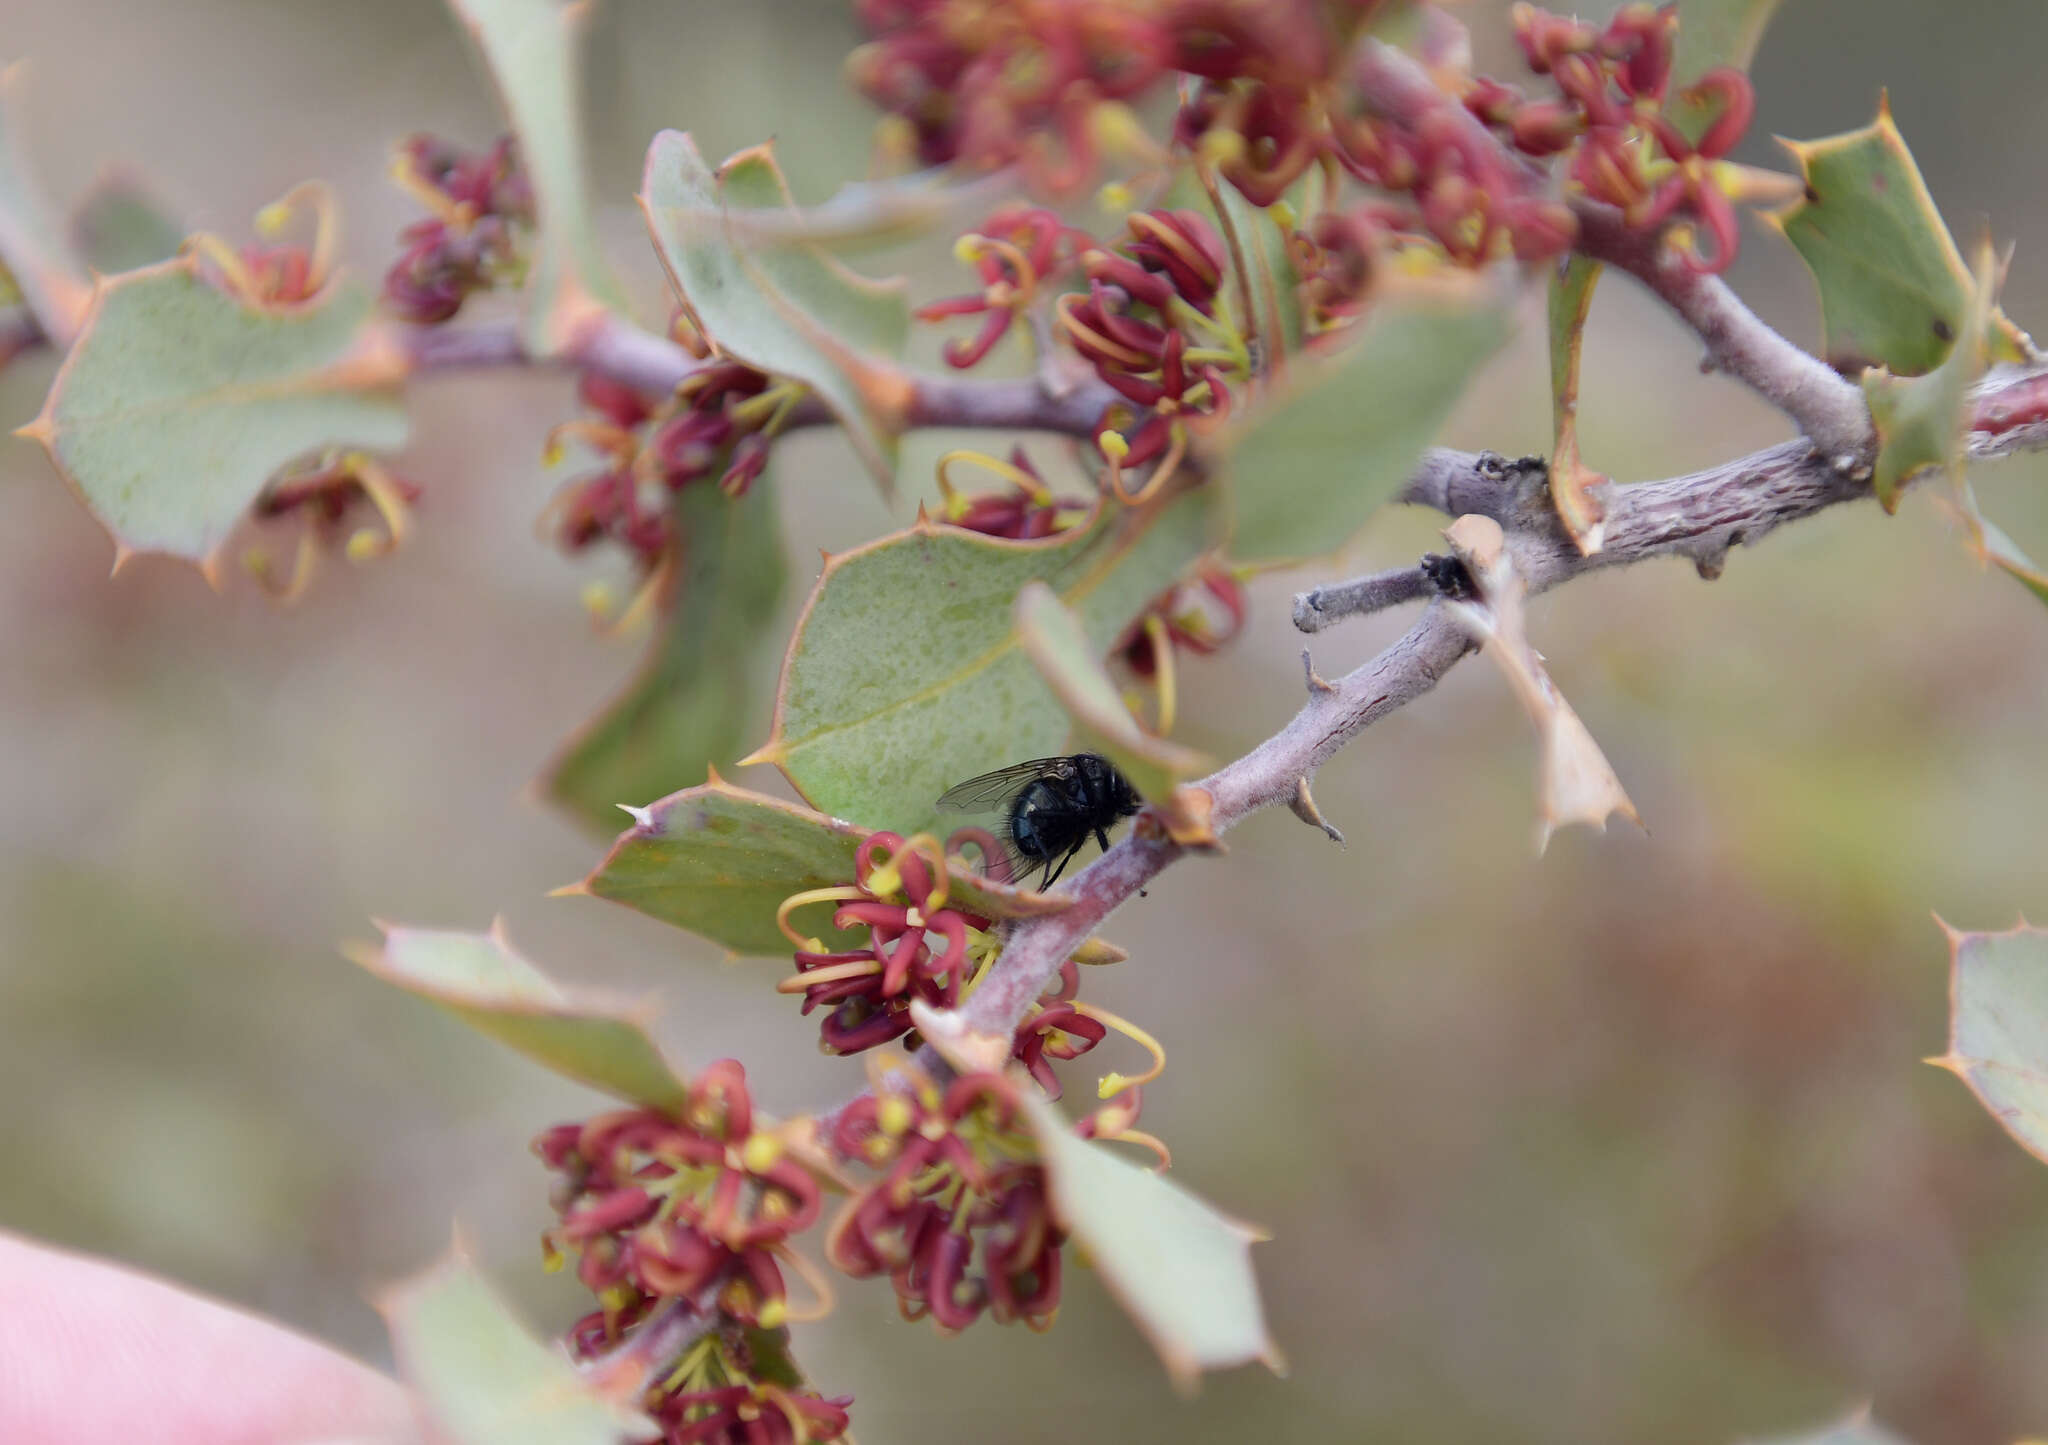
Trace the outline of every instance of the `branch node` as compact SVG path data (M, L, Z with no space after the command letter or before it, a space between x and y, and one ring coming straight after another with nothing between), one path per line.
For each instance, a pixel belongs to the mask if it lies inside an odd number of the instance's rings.
M1330 694L1337 690L1335 686L1318 674L1312 663L1310 651L1304 648L1301 654L1304 669L1306 686L1312 699L1320 694Z
M1305 823L1318 828L1341 847L1345 845L1345 838L1342 832L1323 816L1313 798L1308 778L1305 774L1298 777L1293 797L1289 805L1292 812Z

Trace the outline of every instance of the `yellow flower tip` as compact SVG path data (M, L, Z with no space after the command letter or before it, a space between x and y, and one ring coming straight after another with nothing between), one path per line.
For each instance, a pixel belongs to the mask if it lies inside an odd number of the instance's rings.
M1283 232L1291 232L1298 227L1299 217L1297 209L1284 198L1275 202L1270 209L1270 213Z
M1112 181L1100 187L1096 196L1096 204L1104 211L1115 213L1127 212L1134 208L1137 199L1129 186L1122 182Z
M878 866L871 872L865 885L868 891L879 897L894 895L903 889L903 880L900 871L893 861Z
M1097 1098L1106 1101L1119 1093L1133 1082L1130 1078L1118 1072L1113 1071L1099 1078L1097 1089Z
M559 1273L566 1265L566 1255L549 1240L543 1240L543 1268L546 1273Z
M774 1299L765 1302L761 1307L758 1314L759 1326L764 1329L777 1329L787 1321L789 1312L786 1300Z
M602 622L609 620L617 606L616 590L608 583L596 579L584 584L580 596L581 605L593 621Z
M969 232L963 234L957 238L952 249L955 259L964 264L971 264L981 256L986 246L986 238L976 233Z
M288 227L293 217L294 210L289 201L280 199L263 207L255 214L254 225L257 233L266 239L275 239Z
M383 535L371 528L361 528L349 537L345 547L345 555L350 562L360 565L372 561L391 549Z
M1112 430L1103 430L1096 438L1097 446L1106 457L1113 462L1120 462L1129 454L1129 444L1121 434Z
M749 1173L760 1174L772 1167L781 1158L783 1147L780 1141L772 1135L756 1133L750 1136L741 1152L741 1163Z
M1198 157L1202 163L1210 167L1220 167L1240 159L1246 152L1246 138L1239 132L1226 128L1216 128L1205 133L1198 145Z
M890 1136L900 1136L907 1132L913 1120L914 1112L910 1101L898 1094L891 1094L878 1101L877 1122L883 1134Z

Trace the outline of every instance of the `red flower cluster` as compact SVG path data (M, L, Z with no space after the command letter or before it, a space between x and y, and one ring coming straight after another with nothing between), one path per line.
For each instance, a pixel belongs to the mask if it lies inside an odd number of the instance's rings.
M1119 649L1126 664L1140 677L1152 679L1160 670L1162 648L1175 652L1183 650L1204 656L1213 654L1242 631L1249 604L1242 584L1227 570L1211 563L1191 579L1170 589L1127 631Z
M566 550L579 551L605 539L621 545L649 570L679 543L669 496L687 485L715 477L729 496L742 496L766 467L773 433L789 399L786 388L773 388L769 377L741 363L713 362L691 374L667 401L659 402L593 371L582 374L578 396L597 416L557 428L553 446L570 437L584 441L608 460L605 469L565 485L550 507L556 535Z
M547 1130L535 1141L535 1151L561 1177L554 1195L560 1222L543 1238L551 1260L575 1256L577 1277L599 1298L600 1308L576 1322L567 1336L574 1353L587 1359L614 1349L662 1308L717 1311L714 1326L675 1361L657 1361L643 1406L663 1425L668 1445L702 1442L791 1445L837 1439L847 1426L846 1399L826 1400L795 1388L751 1358L763 1332L778 1331L789 1310L778 1257L787 1239L817 1220L820 1190L810 1171L786 1155L777 1136L757 1130L743 1068L733 1060L712 1063L692 1084L680 1119L649 1109L624 1110Z
M391 310L402 319L428 325L452 319L469 295L519 274L519 245L536 220L533 192L519 161L515 139L507 135L481 155L469 155L434 137L416 134L401 142L393 162L394 179L433 214L402 231L403 252L386 274L383 297Z
M1621 209L1630 228L1652 231L1681 216L1712 238L1712 251L1702 254L1689 240L1683 252L1687 264L1697 272L1719 272L1732 260L1740 240L1734 204L1712 179L1711 163L1726 157L1746 132L1754 113L1754 92L1746 75L1730 67L1711 70L1680 95L1685 101L1718 108L1696 143L1687 136L1669 112L1677 17L1674 6L1625 5L1604 28L1520 4L1513 15L1517 38L1532 70L1551 77L1560 94L1556 99L1529 101L1512 88L1488 79L1475 80L1466 97L1467 106L1524 153L1542 158L1571 149L1570 175L1587 195Z
M1014 540L1034 540L1059 532L1088 516L1093 509L1087 499L1057 496L1050 490L1020 446L1014 447L1007 463L979 453L954 453L941 460L937 478L944 498L943 521L963 529ZM966 495L955 489L948 475L948 464L956 460L972 460L1001 474L1011 483L1008 490Z
M1066 340L1130 406L1110 405L1097 427L1111 464L1111 484L1125 502L1141 501L1166 483L1189 444L1182 418L1199 414L1222 414L1229 408L1231 383L1249 375L1253 364L1243 338L1230 322L1217 320L1217 298L1225 275L1226 252L1214 228L1195 211L1137 211L1126 219L1131 239L1116 248L1089 247L1080 257L1090 285L1086 296L1062 296L1056 312ZM1145 491L1133 497L1123 489L1123 471L1158 462ZM1119 426L1134 409L1146 414L1127 438Z
M683 1118L673 1119L651 1109L624 1110L548 1130L534 1142L541 1159L563 1175L555 1201L561 1222L545 1237L551 1255L575 1254L578 1278L602 1301L602 1308L578 1323L572 1334L580 1351L589 1354L615 1340L663 1299L697 1299L715 1287L720 1310L743 1323L776 1327L787 1314L786 1292L775 1255L784 1240L812 1224L819 1212L819 1188L807 1169L787 1157L775 1136L756 1132L744 1070L736 1061L722 1059L693 1081Z
M979 230L962 235L955 252L977 268L983 284L981 291L940 300L917 309L917 319L929 322L957 316L983 315L987 318L971 341L948 340L942 354L948 365L963 369L973 366L989 354L1031 302L1039 286L1064 268L1072 258L1074 233L1052 212L1042 208L1012 207L993 213Z
M820 1045L827 1053L854 1054L909 1034L913 1026L908 1009L914 998L945 1009L956 1006L980 966L994 954L987 918L946 906L946 872L935 839L907 840L892 832L876 832L863 841L855 855L856 883L793 895L780 910L783 927L799 945L793 956L799 972L778 987L804 995L803 1013L828 1007L820 1028ZM834 901L833 926L841 930L866 929L867 940L860 948L830 951L817 939L803 939L789 930L788 917L797 906ZM1005 856L995 839L980 835L985 859Z
M883 1171L874 1183L850 1200L832 1227L826 1250L833 1265L856 1279L889 1273L905 1318L929 1317L944 1331L962 1330L986 1311L1002 1323L1021 1319L1036 1330L1050 1326L1060 1300L1062 1234L1049 1209L1045 1175L1032 1142L1017 1123L1017 1102L1008 1083L994 1074L957 1077L943 1092L918 1073L907 1088L880 1088L852 1104L836 1119L829 1142L841 1155Z

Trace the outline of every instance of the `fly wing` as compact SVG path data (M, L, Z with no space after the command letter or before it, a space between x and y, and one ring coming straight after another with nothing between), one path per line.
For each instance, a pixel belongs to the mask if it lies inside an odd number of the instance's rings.
M1069 758L1053 757L1022 762L988 772L952 787L937 800L936 805L939 809L967 812L996 811L1028 783L1042 778L1061 779L1070 775L1072 767Z

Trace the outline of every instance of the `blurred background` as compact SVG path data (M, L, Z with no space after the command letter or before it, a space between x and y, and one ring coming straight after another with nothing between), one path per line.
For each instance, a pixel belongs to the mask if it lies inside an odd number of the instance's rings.
M2048 1423L2048 1168L2020 1153L1954 1079L1918 1062L1945 1044L1945 949L1930 909L1963 928L2048 916L2047 615L2017 584L1977 569L1927 495L1897 515L1845 507L1738 554L1711 586L1678 562L1587 579L1538 604L1536 641L1631 790L1650 832L1567 833L1534 858L1531 730L1492 668L1471 665L1339 756L1316 789L1347 850L1275 812L1233 833L1228 858L1176 866L1108 930L1134 957L1090 979L1093 996L1160 1034L1173 1063L1146 1103L1186 1185L1274 1232L1256 1259L1291 1378L1240 1370L1182 1403L1090 1275L1073 1270L1059 1328L1044 1337L982 1323L958 1341L895 1322L886 1285L850 1286L836 1318L799 1331L799 1355L825 1392L854 1391L864 1441L1723 1441L1816 1423L1860 1402L1927 1445L2005 1442ZM767 962L727 965L693 940L591 900L542 897L592 864L599 846L525 791L551 750L631 673L639 644L596 636L577 602L581 573L533 534L551 487L540 441L573 408L567 378L497 374L420 384L405 473L428 486L417 544L368 570L332 566L294 611L153 558L108 581L111 546L27 442L0 442L0 1226L137 1263L386 1362L370 1292L433 1257L457 1220L531 1319L557 1327L579 1308L575 1287L538 1270L547 1186L528 1137L595 1104L340 959L373 918L478 928L502 912L519 944L559 975L656 995L677 1058L742 1057L766 1107L788 1113L844 1094L859 1065L821 1058ZM253 211L305 176L327 177L345 198L350 255L374 275L411 211L382 178L391 141L418 128L479 145L500 130L486 82L441 7L418 0L4 0L4 44L29 65L29 142L50 191L68 203L111 161L137 167L193 224L243 236ZM2039 158L2048 9L2035 1L1787 0L1754 68L1760 107L1748 158L1775 165L1769 134L1815 137L1867 123L1883 86L1952 227L2017 242L2005 308L2048 332L2048 195ZM610 0L591 36L592 148L609 241L655 316L660 284L629 201L649 134L691 127L713 156L772 135L806 199L865 169L870 112L839 78L854 27L842 3ZM1596 302L1582 424L1588 461L1626 480L1671 475L1780 440L1786 425L1733 383L1697 374L1698 345L1622 282ZM1264 581L1247 635L1186 677L1190 741L1232 756L1284 721L1301 697L1291 591L1429 548L1438 518L1386 514L1339 564ZM817 554L875 536L893 520L838 441L806 434L777 451L799 606ZM1549 445L1539 311L1464 403L1448 439L1516 454ZM1818 339L1811 286L1791 251L1752 226L1731 281L1790 335ZM1984 504L2036 556L2048 550L2048 459L1980 468ZM1362 661L1406 620L1383 617L1314 640L1326 675ZM33 415L53 365L32 354L0 373L0 422ZM1500 4L1462 10L1502 74ZM903 521L939 444L920 437L907 453ZM963 289L943 255L919 270L921 297Z

